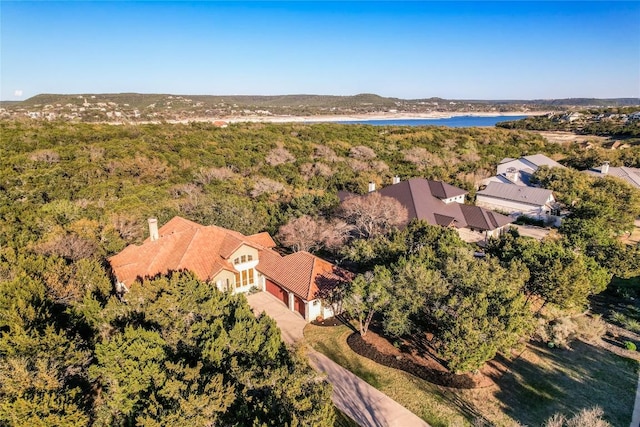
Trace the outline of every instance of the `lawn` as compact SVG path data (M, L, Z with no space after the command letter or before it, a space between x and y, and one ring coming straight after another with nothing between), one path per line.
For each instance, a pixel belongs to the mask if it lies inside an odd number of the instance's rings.
M467 390L456 390L434 385L404 372L380 365L351 351L345 340L352 331L348 326L324 327L308 325L305 330L306 341L316 349L362 378L422 418L434 427L443 426L486 425L511 426L523 425L538 426L556 412L570 413L596 404L602 407L609 422L614 426L626 426L630 424L637 381L637 362L622 358L598 347L580 342L574 343L573 350L552 349L530 345L516 361L508 361L498 357L496 362L509 368L505 374L495 379L496 385L485 389Z

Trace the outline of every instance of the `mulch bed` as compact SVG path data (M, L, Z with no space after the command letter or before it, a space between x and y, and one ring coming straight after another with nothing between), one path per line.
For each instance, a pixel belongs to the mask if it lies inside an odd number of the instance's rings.
M330 318L321 320L321 321L314 320L310 322L312 325L319 326L323 326L330 327L339 326L344 324L344 322L336 317L332 317Z
M404 352L394 346L387 340L370 329L363 338L357 331L347 337L347 342L351 349L358 354L385 366L402 370L431 383L441 386L462 389L470 389L490 387L496 384L487 376L482 373L457 375L448 371L444 366L430 356L418 354L416 350Z

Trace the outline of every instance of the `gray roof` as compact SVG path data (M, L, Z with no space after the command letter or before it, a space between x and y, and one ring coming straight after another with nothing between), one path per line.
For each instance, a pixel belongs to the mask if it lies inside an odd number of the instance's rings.
M446 184L419 178L414 178L384 188L378 191L381 195L394 198L400 202L407 209L409 219L418 218L426 221L430 224L446 226L452 225L458 228L466 227L483 230L492 230L512 222L511 218L480 207L455 203L444 203L436 194L442 195L437 189L447 186L446 198L467 193L465 191ZM439 188L439 183L445 185Z
M601 167L595 167L584 172L593 176L603 177L608 175L620 178L624 180L631 185L637 188L640 188L640 169L636 168L624 167L609 167L609 170L607 174L601 174Z
M545 205L552 194L552 190L522 186L518 186L510 184L494 182L490 182L485 189L477 192L477 194L489 197L537 206Z
M562 165L546 156L542 154L535 154L533 155L524 156L523 159L539 167L545 165L549 167L556 167L565 168Z

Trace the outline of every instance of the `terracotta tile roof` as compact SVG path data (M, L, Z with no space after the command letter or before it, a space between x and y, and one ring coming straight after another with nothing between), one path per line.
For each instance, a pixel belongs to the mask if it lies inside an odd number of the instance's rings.
M290 291L307 301L315 299L315 295L322 286L329 286L350 277L349 273L307 252L299 252L283 257L271 249L276 246L268 233L260 233L249 236L230 230L215 226L204 226L180 217L175 217L159 229L159 239L154 241L147 239L140 245L130 245L118 254L108 259L118 280L129 285L139 279L167 274L173 271L189 270L202 280L210 280L223 270L236 272L228 258L244 243L259 250L257 270Z
M272 251L261 252L261 260L256 268L267 277L303 299L307 301L315 299L317 291L324 286L330 286L350 278L349 273L324 260L304 251L298 252L282 257Z
M260 233L248 236L245 238L263 247L268 248L272 248L276 247L276 244L270 235L266 232Z
M180 217L175 217L159 229L159 239L153 242L148 238L140 245L130 245L118 254L110 258L109 261L118 280L126 284L130 284L139 278L152 277L174 271L190 270L201 280L210 280L222 270L235 271L233 267L227 260L232 253L244 244L262 250L261 246L245 238L242 234L216 226L204 226Z

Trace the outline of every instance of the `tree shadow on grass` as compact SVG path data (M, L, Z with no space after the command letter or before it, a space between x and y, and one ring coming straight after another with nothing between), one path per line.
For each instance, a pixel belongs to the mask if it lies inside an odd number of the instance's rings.
M322 353L338 364L342 366L372 386L379 389L382 386L375 374L366 369L357 357L347 357L340 351L339 346L329 345L323 342L319 342L315 344L316 350Z
M499 387L494 396L502 403L505 413L522 424L531 425L540 425L555 413L572 414L582 409L598 405L604 410L605 418L614 426L629 425L633 410L638 364L634 361L617 356L599 347L576 340L572 345L572 350L551 349L542 345L530 344L527 348L527 354L510 361L499 355L494 361L507 367L507 371L501 375L495 375L494 380Z

